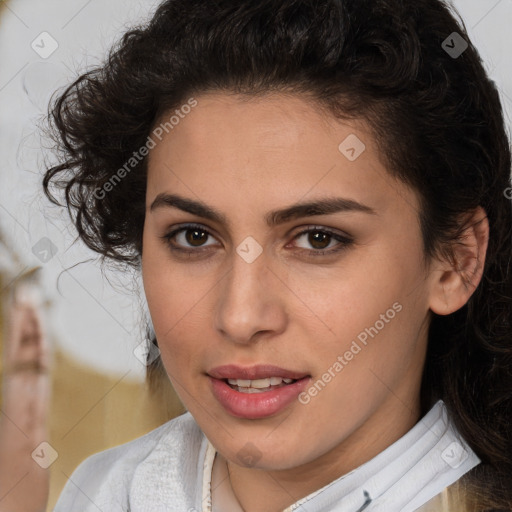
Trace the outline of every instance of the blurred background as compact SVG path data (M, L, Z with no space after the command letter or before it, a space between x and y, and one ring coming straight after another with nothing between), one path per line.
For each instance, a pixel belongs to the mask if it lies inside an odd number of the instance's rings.
M93 253L77 242L66 213L50 206L41 193L41 178L46 153L42 150L39 128L51 94L87 67L99 63L115 39L132 24L144 21L158 2L134 0L11 0L0 2L0 245L0 285L3 307L0 315L2 360L0 374L3 390L0 423L4 436L10 426L13 433L5 446L21 443L24 463L17 464L10 455L0 453L0 466L6 466L4 482L0 482L0 511L44 510L22 502L42 478L41 466L51 475L48 510L52 509L67 479L82 460L91 454L136 438L184 411L167 379L151 390L145 385L146 357L143 302L137 275L107 272L107 282ZM37 417L37 421L48 423L42 445L41 428L33 435L23 411L8 409L9 392L19 402L34 400L34 389L27 371L23 386L7 385L5 355L7 351L6 326L9 314L8 298L14 288L39 289L36 305L43 313L45 338L34 355L35 359L48 359L51 371L46 379L51 393L46 418Z
M49 153L42 146L39 126L52 93L70 81L86 68L100 63L109 47L129 26L146 20L159 2L153 0L0 0L0 223L0 287L3 297L0 345L5 358L7 338L5 326L9 312L7 300L13 289L25 285L38 291L38 306L42 311L46 342L38 357L48 357L51 370L48 376L51 391L44 446L35 440L20 481L38 477L32 470L40 458L51 476L48 510L52 509L63 486L74 469L88 455L135 438L184 411L166 379L151 391L146 385L144 313L145 305L138 277L131 273L109 272L103 276L95 255L77 241L65 211L51 206L42 194L41 179ZM452 3L461 14L471 37L484 59L486 68L500 89L509 127L512 110L512 69L510 53L512 46L512 0L457 0ZM5 495L14 496L23 486L16 481L6 487L0 483L0 512ZM0 419L7 422L5 388ZM6 373L3 362L0 366L0 383L2 375Z

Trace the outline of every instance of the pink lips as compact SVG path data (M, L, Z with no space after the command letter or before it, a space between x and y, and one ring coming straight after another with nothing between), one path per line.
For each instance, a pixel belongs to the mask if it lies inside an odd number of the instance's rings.
M293 403L308 384L310 377L306 374L285 369L270 365L258 365L250 367L243 367L235 365L225 365L213 369L208 372L213 394L226 411L236 417L248 419L261 419L277 414ZM278 377L292 379L296 381L282 387L263 392L250 394L237 391L227 384L227 379L236 379L251 380L262 379L272 377Z

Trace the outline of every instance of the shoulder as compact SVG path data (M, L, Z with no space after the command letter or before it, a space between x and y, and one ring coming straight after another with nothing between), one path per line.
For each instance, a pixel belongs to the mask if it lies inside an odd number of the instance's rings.
M130 473L134 470L161 445L165 445L166 449L170 449L176 456L190 447L190 441L195 438L200 438L202 433L190 413L186 413L164 424L152 431L140 437L129 442L92 455L82 462L74 472L74 476L80 476L89 472L99 470L104 475L111 472Z
M183 464L192 460L197 462L204 435L189 412L172 420L143 436L125 444L94 454L81 463L72 474L62 492L54 512L62 512L72 510L94 510L125 511L129 509L130 501L147 492L151 492L151 486L159 486L159 478L166 478L166 483L179 485L179 479L183 477ZM198 475L194 472L197 464L189 469L189 475L192 479ZM155 466L159 467L155 474Z

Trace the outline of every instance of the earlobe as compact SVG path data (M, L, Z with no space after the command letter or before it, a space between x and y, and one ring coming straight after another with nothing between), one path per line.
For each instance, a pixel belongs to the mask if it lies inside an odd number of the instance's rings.
M430 301L430 309L435 313L441 315L447 315L456 311L465 305L478 286L482 278L489 237L489 225L486 213L482 207L477 207L465 220L466 227L459 238L453 242L451 249L453 256L450 260L446 259L438 262L433 274L434 280L432 287Z

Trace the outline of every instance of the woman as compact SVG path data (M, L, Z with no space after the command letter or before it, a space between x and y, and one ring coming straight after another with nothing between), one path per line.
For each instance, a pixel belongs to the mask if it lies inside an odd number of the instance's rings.
M441 0L420 0L412 5L398 0L261 0L254 2L167 0L147 25L128 32L112 51L106 64L83 75L58 98L51 113L63 161L47 171L43 184L50 199L59 202L52 187L61 188L82 240L105 258L140 269L161 358L152 367L161 363L189 412L140 439L92 457L75 470L55 510L78 510L317 511L510 510L512 506L511 367L512 334L511 201L506 196L511 170L510 151L498 95L466 33Z

